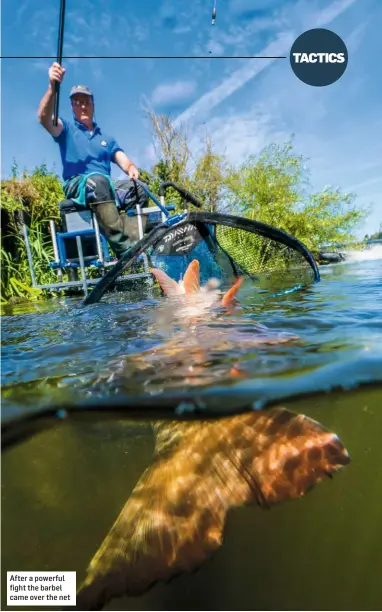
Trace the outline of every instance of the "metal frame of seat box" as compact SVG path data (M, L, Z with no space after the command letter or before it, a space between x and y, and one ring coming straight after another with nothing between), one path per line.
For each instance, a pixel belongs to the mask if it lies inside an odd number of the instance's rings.
M101 231L96 217L90 209L79 207L69 200L63 200L60 204L60 209L63 214L63 220L66 231L57 232L54 220L49 222L54 254L54 260L49 265L52 269L57 271L58 283L37 284L27 224L23 225L23 229L32 283L32 287L48 291L55 291L76 288L83 291L84 295L88 295L88 285L95 285L100 278L91 279L86 276L86 269L91 267L98 268L101 276L105 273L105 268L113 265L117 261L111 255L108 243ZM144 238L144 231L142 217L146 216L150 222L147 231L151 229L153 223L156 224L166 220L166 214L158 205L142 208L138 203L136 207L121 213L137 219L138 239ZM116 283L125 283L133 280L151 277L148 266L147 256L143 253L140 259L144 267L144 272L126 274L118 279ZM173 205L163 206L167 213L176 209ZM90 254L84 254L84 245L94 249ZM70 280L63 281L63 273L68 273ZM73 249L75 240L76 254L70 253ZM78 279L78 270L81 270L81 280Z

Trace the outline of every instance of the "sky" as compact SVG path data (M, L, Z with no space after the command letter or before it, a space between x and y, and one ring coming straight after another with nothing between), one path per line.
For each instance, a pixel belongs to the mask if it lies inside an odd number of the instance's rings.
M239 165L250 155L257 155L267 144L287 142L293 134L295 150L307 157L313 189L320 190L328 186L357 194L356 203L371 207L371 213L358 232L359 237L377 231L382 221L382 81L379 63L382 19L382 2L378 0L216 0L217 15L215 25L210 25L214 0L141 0L135 3L130 0L66 0L64 50L66 74L61 90L60 116L71 118L68 94L72 84L86 84L94 91L97 121L105 132L114 136L130 158L141 167L149 169L156 161L151 130L144 111L147 106L159 114L169 114L175 125L185 125L191 137L192 150L197 153L206 135L210 135L216 151L225 154L231 163ZM2 59L1 125L1 178L9 177L13 158L21 168L31 169L43 163L60 174L61 164L57 145L37 121L38 105L48 86L48 69L57 53L59 0L2 0L2 55L40 56L44 59ZM289 60L239 59L244 55L288 55L294 41L302 32L317 27L325 27L337 33L347 45L349 60L345 74L335 83L326 87L311 87L299 81L292 71ZM158 59L160 55L208 56L212 59ZM122 55L147 55L150 59L116 59ZM115 57L111 59L81 59L83 55ZM114 165L113 176L121 178L121 171ZM234 59L213 59L220 55L233 55Z

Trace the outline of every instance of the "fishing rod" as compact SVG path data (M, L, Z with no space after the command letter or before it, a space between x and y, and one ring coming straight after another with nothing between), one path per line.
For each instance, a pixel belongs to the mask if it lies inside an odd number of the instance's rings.
M212 12L212 25L216 24L215 23L216 17L216 4L217 0L214 1L214 6Z
M57 62L61 67L62 62L63 52L64 28L65 14L65 8L66 0L61 0L60 5L59 25L58 38L57 58ZM54 100L54 104L53 125L57 127L58 121L59 102L60 94L60 83L56 81L55 85Z
M60 0L60 5L59 26L58 37L57 60L58 64L62 65L63 50L64 34L65 12L66 4L66 0ZM54 104L53 125L57 126L58 121L58 117L60 94L60 83L56 81L55 85L54 100ZM214 0L214 5L212 13L212 25L214 25L216 17L216 6L217 0Z

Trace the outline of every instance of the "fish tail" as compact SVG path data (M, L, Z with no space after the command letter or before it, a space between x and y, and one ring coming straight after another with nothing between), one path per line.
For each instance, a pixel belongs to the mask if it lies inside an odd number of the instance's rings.
M257 456L253 462L252 467L265 498L270 505L292 499L297 499L303 496L318 483L348 464L350 460L349 454L336 434L328 430L319 423L303 415L296 415L287 411L278 411L268 423L264 424L263 435L263 441L268 435L269 443L267 448L258 448Z
M349 463L349 455L338 437L319 423L305 416L296 414L282 407L208 421L156 423L156 459L141 477L105 540L89 565L87 576L77 594L77 605L79 610L99 610L113 598L124 594L134 596L147 592L156 581L167 581L180 573L194 571L222 545L226 515L230 508L253 504L266 510L277 503L292 499L299 499L316 484Z
M239 277L236 281L234 285L226 292L222 299L222 306L227 307L234 303L235 303L236 297L237 294L243 281L243 277Z
M185 273L183 280L183 284L186 295L195 293L200 290L200 266L198 260L193 260L189 265Z

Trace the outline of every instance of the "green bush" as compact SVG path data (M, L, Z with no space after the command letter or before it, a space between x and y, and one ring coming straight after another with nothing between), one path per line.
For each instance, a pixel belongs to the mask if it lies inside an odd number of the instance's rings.
M48 265L54 258L53 246L49 235L49 219L60 220L58 204L63 198L63 192L60 181L57 175L48 171L45 165L37 168L30 174L25 170L20 176L17 166L13 165L13 178L1 181L1 222L2 227L1 242L1 291L2 303L14 297L32 299L36 298L42 293L31 288L31 280L22 226L24 222L29 228L29 234L37 284L56 282L57 278L55 274Z
M354 204L355 194L342 193L339 189L328 189L315 193L310 189L309 178L304 159L296 154L290 142L282 147L274 144L266 148L258 158L251 157L237 169L232 167L226 178L226 184L228 189L227 202L230 211L255 220L266 223L288 232L297 238L313 251L317 251L318 247L326 243L333 243L345 245L356 243L354 231L368 214L368 210Z

